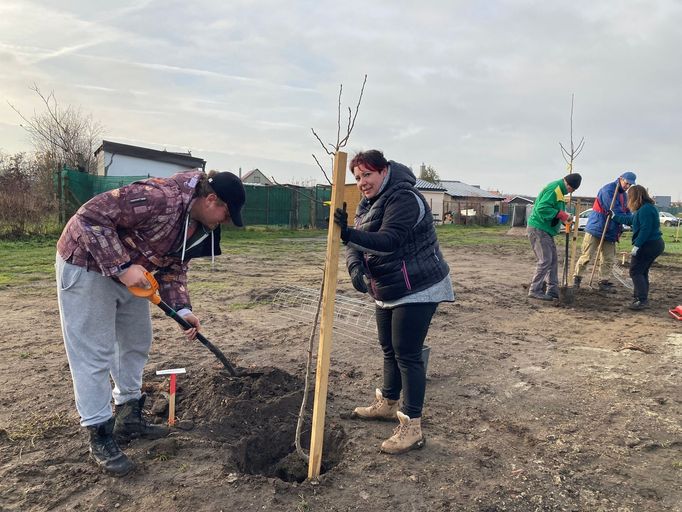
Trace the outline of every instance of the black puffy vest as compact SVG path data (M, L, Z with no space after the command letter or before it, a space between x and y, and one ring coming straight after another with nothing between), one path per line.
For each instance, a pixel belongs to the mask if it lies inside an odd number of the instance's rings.
M388 184L377 198L370 200L363 199L358 206L356 214L356 228L363 231L372 232L379 231L385 214L385 206L397 193L407 201L421 201L424 208L424 214L417 224L410 229L407 236L396 249L386 256L368 253L361 253L365 269L371 281L370 293L375 299L384 301L397 299L428 288L444 279L449 273L449 268L440 251L430 207L423 196L413 185L414 178L410 170L391 161L392 171L397 171ZM350 263L359 252L349 249L348 261ZM399 179L404 168L412 179Z

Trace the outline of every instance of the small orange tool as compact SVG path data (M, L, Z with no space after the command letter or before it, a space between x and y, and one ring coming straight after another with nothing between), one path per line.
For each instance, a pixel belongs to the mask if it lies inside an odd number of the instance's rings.
M678 305L678 306L674 308L669 310L670 315L677 320L682 320L682 305Z

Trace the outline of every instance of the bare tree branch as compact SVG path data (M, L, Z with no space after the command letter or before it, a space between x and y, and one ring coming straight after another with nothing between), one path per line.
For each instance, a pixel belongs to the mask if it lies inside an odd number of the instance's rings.
M27 117L8 101L9 105L25 123L20 125L29 133L36 153L44 155L56 164L61 163L74 167L81 167L90 171L95 165L94 151L99 143L99 139L102 129L101 125L93 120L91 115L86 115L78 108L70 105L64 108L59 104L53 91L45 95L35 83L30 88L40 99L43 109L42 114L35 111L32 117Z
M365 74L363 82L361 89L353 118L349 125L346 136L341 141L337 149L337 150L342 147L345 147L346 144L354 127L356 119L358 114L364 91L367 79L367 75Z
M312 154L312 158L313 157L324 176L327 181L330 185L332 185L332 181L329 178L327 174L317 158L316 155ZM333 158L332 161L333 163Z
M367 74L365 74L354 113L352 109L348 106L348 120L345 135L341 138L341 109L343 84L340 85L337 106L337 136L335 144L329 143L325 144L316 132L311 128L313 134L327 154L333 157L341 148L345 147L354 128L363 96L365 87L367 80ZM328 182L331 183L327 174L317 158L313 153L313 157L325 176ZM332 149L330 151L327 146Z
M341 114L341 100L342 96L343 84L340 84L337 107L337 133L335 149L339 147L340 140L341 122L340 124Z
M291 189L296 190L298 194L308 199L312 202L320 205L324 205L324 201L321 201L301 191L301 188L293 185L287 184L281 184L277 182L273 176L271 176L270 179L275 185Z
M311 128L311 130L313 134L320 143L325 152L329 155L334 155L334 152L331 152L327 149L325 144L317 134L313 128Z

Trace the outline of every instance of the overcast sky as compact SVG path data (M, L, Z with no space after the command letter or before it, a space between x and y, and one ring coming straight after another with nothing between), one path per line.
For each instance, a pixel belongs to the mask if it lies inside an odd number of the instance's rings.
M77 105L101 122L107 140L173 151L188 151L207 160L207 169L232 170L258 168L279 181L324 180L311 155L325 156L310 131L313 127L326 142L336 140L338 85L343 84L343 108L355 106L364 74L368 75L363 103L346 151L381 148L387 157L418 169L421 162L434 167L442 179L458 180L507 193L536 194L544 184L567 173L558 143L570 146L571 94L575 94L574 142L587 141L573 169L583 175L582 193L589 195L627 169L635 172L652 193L682 199L682 7L679 0L615 1L578 0L564 1L382 1L159 0L0 0L0 150L9 153L30 149L29 142L8 102L29 115L41 105L30 87L35 83L45 92L53 91L60 103Z

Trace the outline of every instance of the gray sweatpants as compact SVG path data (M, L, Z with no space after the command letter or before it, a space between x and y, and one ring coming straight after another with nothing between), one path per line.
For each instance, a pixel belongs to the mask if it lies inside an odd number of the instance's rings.
M63 336L73 382L76 405L83 426L96 425L112 417L111 396L117 404L140 398L143 369L147 361L152 339L152 329L148 300L134 296L121 284L96 272L88 272L85 268L66 263L57 253L56 271L59 309ZM110 378L114 381L113 394Z
M545 231L532 227L528 227L527 231L529 240L537 259L536 270L529 287L529 294L543 294L542 284L546 283L546 293L558 293L558 262L556 245L554 239Z

